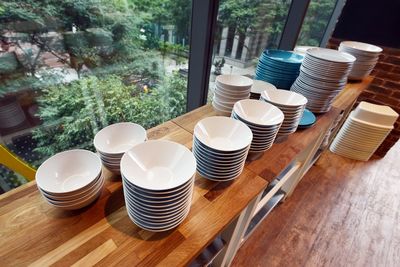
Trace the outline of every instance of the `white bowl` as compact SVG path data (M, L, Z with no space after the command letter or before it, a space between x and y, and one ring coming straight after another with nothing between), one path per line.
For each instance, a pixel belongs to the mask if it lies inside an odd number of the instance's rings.
M383 49L377 46L365 43L353 41L344 41L340 43L340 46L344 46L349 48L352 49L357 50L368 53L373 53L373 54L377 53L381 53L383 50Z
M194 156L191 151L184 146L174 142L163 140L151 140L137 145L125 153L121 160L121 172L127 181L139 187L150 190L165 190L174 188L182 185L192 178L196 171L196 161Z
M46 160L38 169L36 173L36 184L42 189L51 194L65 194L76 193L92 183L101 173L101 160L96 154L90 151L79 149L61 152L55 155Z
M213 149L221 151L234 151L243 149L250 145L252 138L252 133L250 129L247 125L240 121L230 118L219 116L214 116L203 119L197 123L194 129L194 136L203 144Z
M293 107L306 105L308 101L307 100L304 96L295 92L284 90L278 89L274 91L264 91L261 93L261 97L271 103L289 107Z
M272 84L268 83L264 81L258 80L254 80L253 82L253 86L251 88L251 93L262 94L260 93L266 90L276 90L277 88Z
M239 89L250 88L253 84L253 80L245 76L238 75L234 75L228 74L230 75L220 75L216 77L216 84L221 86L222 87L230 89Z
M120 154L124 153L136 145L145 141L146 139L146 130L141 126L137 124L129 122L123 122L110 125L104 128L98 132L95 136L94 141L94 145L97 150L104 154Z
M275 125L282 123L284 119L284 115L282 111L278 108L266 102L257 100L252 100L248 99L246 100L241 100L235 103L233 109L236 114L241 118L251 123L264 126L264 125L268 126Z

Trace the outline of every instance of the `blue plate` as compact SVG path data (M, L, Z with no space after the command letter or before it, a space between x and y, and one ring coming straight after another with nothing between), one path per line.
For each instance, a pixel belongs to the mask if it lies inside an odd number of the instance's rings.
M301 119L299 124L299 128L306 128L310 127L316 122L316 118L314 114L312 112L307 109L305 109L303 113L303 115Z
M292 52L281 50L277 50L269 49L271 50L266 49L263 53L262 55L267 57L271 59L279 62L292 63L297 64L301 64L304 58L303 56L296 54Z
M278 66L286 67L291 68L295 68L301 65L301 63L292 63L284 61L278 61L271 58L263 54L263 55L260 56L260 61L267 63L274 64Z

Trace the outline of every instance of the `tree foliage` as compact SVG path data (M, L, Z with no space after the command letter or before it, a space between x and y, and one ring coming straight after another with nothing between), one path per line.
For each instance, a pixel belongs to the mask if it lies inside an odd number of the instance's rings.
M94 76L85 77L69 84L53 86L43 90L43 94L39 99L39 115L45 124L34 132L34 138L38 143L36 150L44 157L48 157L58 152L75 147L81 147L93 150L92 141L96 132L110 124L123 121L129 121L137 123L147 128L152 127L183 113L186 108L186 80L178 74L174 74L163 81L159 86L143 91L135 85L126 85L124 80L120 76L110 75L103 78L98 78Z

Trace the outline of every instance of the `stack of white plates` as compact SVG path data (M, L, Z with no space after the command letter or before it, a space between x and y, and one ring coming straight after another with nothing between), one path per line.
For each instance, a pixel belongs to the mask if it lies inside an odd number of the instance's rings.
M351 113L338 133L331 145L330 150L335 153L349 158L366 161L370 158L393 128L393 126L399 115L392 109L386 106L376 105L362 101L357 108Z
M340 51L346 52L356 57L356 61L355 61L352 69L349 75L349 79L360 80L369 75L374 68L376 63L378 62L380 53L382 52L382 48L374 45L359 42L351 41L345 41L340 43L339 50Z
M312 48L307 50L306 55L300 69L300 74L291 88L292 91L302 94L308 99L307 108L314 113L323 113L329 111L336 95L345 87L347 81L347 77L351 70L355 57L349 54L335 50L322 48Z
M265 82L265 81L258 80L254 80L251 89L250 95L250 99L255 99L259 100L262 92L266 90L273 90L277 89L273 84Z
M146 136L146 130L141 126L137 124L128 122L123 122L107 126L98 132L95 136L94 141L94 145L101 158L103 165L112 172L116 173L120 173L120 161L124 153L136 145L143 142L147 139Z
M0 128L11 128L17 126L25 121L26 119L24 112L19 104L16 100L6 103L0 103Z
M281 125L284 119L284 114L280 109L271 104L262 101L249 99L239 101L235 104L232 113L232 117L245 123L252 131L253 137L249 152L259 153L268 150L272 146Z
M38 169L36 173L36 181L39 191L47 202L51 205L60 209L71 210L83 208L93 202L101 193L105 178L101 176L101 161L95 153L85 150L76 149L59 153L46 160Z
M196 160L191 151L184 146L174 142L162 140L154 140L145 142L137 145L125 153L121 161L121 171L127 212L131 220L138 226L146 230L157 232L170 230L176 227L185 219L189 212L192 199L195 173L196 173Z
M206 118L198 122L194 129L193 148L193 152L197 160L197 171L205 178L216 181L227 181L237 178L243 170L245 162L253 136L251 130L247 125L240 121L229 118L218 116Z
M249 98L251 88L253 84L253 80L247 77L238 75L220 75L216 77L216 85L212 104L215 110L222 115L230 116L233 106L236 102L240 100Z
M277 89L278 90L267 90L262 92L260 100L270 103L277 107L282 111L284 115L284 119L282 124L279 130L278 135L287 135L295 132L302 117L305 107L307 103L307 99L303 96L297 93L289 91Z

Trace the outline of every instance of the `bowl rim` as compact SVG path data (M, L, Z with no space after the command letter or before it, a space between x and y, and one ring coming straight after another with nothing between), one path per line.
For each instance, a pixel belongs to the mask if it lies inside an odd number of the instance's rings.
M279 124L283 122L284 118L284 113L277 107L267 102L258 100L247 99L243 99L243 100L238 101L234 104L233 109L233 110L237 116L238 116L244 120L249 122L258 126L271 126ZM243 108L250 106L255 108L259 107L259 113L261 116L261 108L268 112L271 111L275 113L277 117L273 120L269 120L268 122L262 122L258 120L256 121L253 120L248 118L245 113L240 112L239 107L239 106L243 106Z
M261 93L261 97L264 101L267 100L271 103L274 103L282 106L291 107L298 107L306 105L308 101L306 97L296 92L280 89L278 89L274 91L270 91L270 92L275 93L282 94L286 96L293 95L297 96L295 97L300 97L301 100L294 104L292 103L282 103L272 100L268 95L269 92L265 90Z
M93 182L100 174L101 176L102 166L101 159L93 152L83 149L72 149L57 153L44 161L39 167L36 172L35 177L36 182L37 186L49 193L57 195L58 194L73 194L78 192ZM53 191L53 189L49 189L43 179L47 179L43 175L49 164L50 164L59 157L66 154L73 154L75 153L86 153L88 157L92 157L96 162L95 171L95 175L89 179L86 183L79 188L77 188L70 190L59 190Z
M196 138L199 141L212 149L224 152L225 151L236 151L241 150L245 148L251 144L252 138L252 132L250 128L244 123L238 120L229 117L219 116L210 116L199 121L194 127L193 134ZM225 149L221 149L220 147L216 147L211 144L201 135L199 135L199 128L203 125L211 121L217 121L220 120L219 127L227 126L227 123L230 123L232 125L236 125L236 128L242 128L245 133L247 132L246 136L242 136L243 144L231 148ZM222 132L226 132L225 128Z
M144 134L144 140L142 141L138 141L133 144L132 147L140 143L145 141L147 137L147 133L143 126L139 125L139 124L131 122L121 122L117 123L111 124L103 128L99 131L96 134L93 140L93 144L96 149L104 154L105 153L111 155L117 155L125 152L131 148L127 149L118 151L109 151L102 149L104 148L100 143L100 139L105 133L111 129L117 128L123 125L127 125L132 126L137 129L140 130L140 133Z
M121 159L120 167L121 171L121 175L122 175L131 183L137 186L146 190L155 191L171 190L179 187L183 185L187 182L192 178L196 171L197 164L196 159L191 151L185 146L179 143L173 141L165 140L151 140L144 142L137 145L126 152ZM130 152L134 152L135 150L140 149L144 146L151 146L158 144L168 144L173 146L178 147L190 158L188 164L190 164L187 177L182 178L167 186L161 187L153 187L147 183L141 182L139 178L127 172L126 167L127 162L130 160Z

